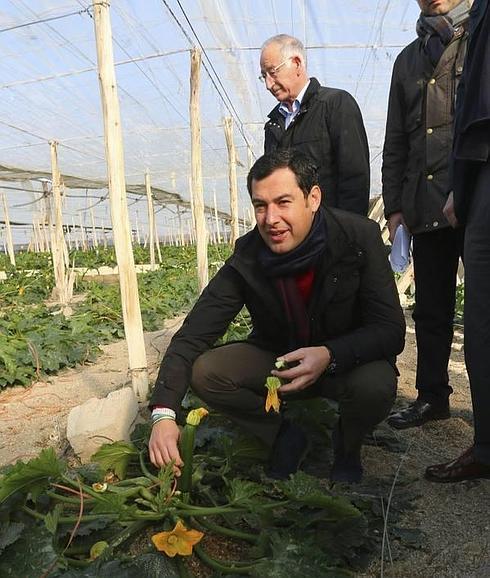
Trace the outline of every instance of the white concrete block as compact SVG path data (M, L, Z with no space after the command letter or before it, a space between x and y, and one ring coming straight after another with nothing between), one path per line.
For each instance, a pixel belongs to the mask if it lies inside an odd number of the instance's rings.
M90 461L90 457L105 443L110 443L116 441L129 441L131 432L134 427L136 417L138 413L138 402L132 388L127 387L110 393L105 399L91 398L81 405L74 407L68 415L67 430L67 438L76 453L84 463Z

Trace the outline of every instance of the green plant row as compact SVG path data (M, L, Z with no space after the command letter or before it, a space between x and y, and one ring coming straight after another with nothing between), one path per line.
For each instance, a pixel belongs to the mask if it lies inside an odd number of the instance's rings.
M266 478L260 465L265 456L264 449L248 438L230 438L230 431L225 436L218 425L206 426L199 440L197 429L205 409L189 411L181 438L181 452L185 466L180 478L174 478L172 464L157 471L147 462L146 445L148 431L140 427L131 443L119 442L103 446L92 458L93 464L71 469L49 449L27 463L17 462L0 479L0 575L32 578L41 576L88 577L95 576L192 577L192 573L185 561L192 552L218 576L243 575L273 578L313 576L332 577L352 576L350 568L357 553L367 540L367 522L363 513L347 499L323 487L319 479L299 471L287 481L275 482ZM231 540L240 554L232 560L217 556L208 549L209 538L226 546Z
M51 267L48 260L42 268L33 272L21 269L9 270L5 281L0 283L0 387L18 384L28 384L34 379L57 371L61 368L93 360L99 350L99 346L112 340L124 337L119 284L106 285L101 282L78 280L75 291L84 296L83 300L73 307L73 314L67 318L57 307L45 302L50 296L54 281ZM144 329L150 331L160 329L165 321L188 310L197 296L197 286L195 262L195 249L191 247L176 248L168 247L165 253L165 261L158 269L138 276L141 309ZM210 255L212 273L223 260L214 247Z

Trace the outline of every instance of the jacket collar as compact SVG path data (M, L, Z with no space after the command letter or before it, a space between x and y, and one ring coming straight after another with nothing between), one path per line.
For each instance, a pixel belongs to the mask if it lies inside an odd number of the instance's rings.
M321 87L319 81L315 78L311 76L310 82L305 93L301 102L300 110L298 114L304 113L308 109L308 105L310 101L318 92ZM279 109L281 103L278 103L270 113L269 113L268 117L272 120L282 119L284 118Z

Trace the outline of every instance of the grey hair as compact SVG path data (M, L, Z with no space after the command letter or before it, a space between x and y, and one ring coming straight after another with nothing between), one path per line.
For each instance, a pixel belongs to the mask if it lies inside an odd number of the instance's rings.
M283 58L298 56L301 56L305 70L307 66L307 58L306 51L302 42L298 39L292 36L285 34L278 34L266 40L261 47L261 51L273 44L279 45L281 54Z

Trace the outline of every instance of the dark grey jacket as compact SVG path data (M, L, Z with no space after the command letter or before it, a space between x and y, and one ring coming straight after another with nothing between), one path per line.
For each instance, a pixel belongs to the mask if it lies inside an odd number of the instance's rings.
M456 89L463 70L467 38L467 34L462 26L459 33L447 47L435 69L425 53L420 39L415 40L400 53L395 62L392 76L383 157L382 175L383 179L383 196L386 216L398 211L402 212L406 223L412 233L428 232L449 225L442 212L449 191L448 182L448 169L451 150Z
M368 213L370 178L369 149L361 112L354 98L346 91L321 86L316 78L311 78L301 104L300 110L286 131L284 117L279 110L279 104L269 114L269 120L265 125L265 138L264 153L269 153L279 148L299 150L315 162L319 170L319 177L322 194L322 202L324 206L334 207L364 215Z
M327 244L316 273L308 310L311 334L310 346L327 345L334 353L339 373L373 360L386 359L394 362L394 358L404 347L405 323L393 277L378 225L369 219L335 209L322 209L327 226ZM152 405L162 405L177 410L190 382L193 363L199 355L212 347L244 305L251 314L253 329L247 341L279 355L289 352L289 332L287 316L274 284L266 277L258 264L257 254L263 243L258 231L254 230L238 240L233 254L210 282L187 317L182 327L173 338L162 362L151 402Z

